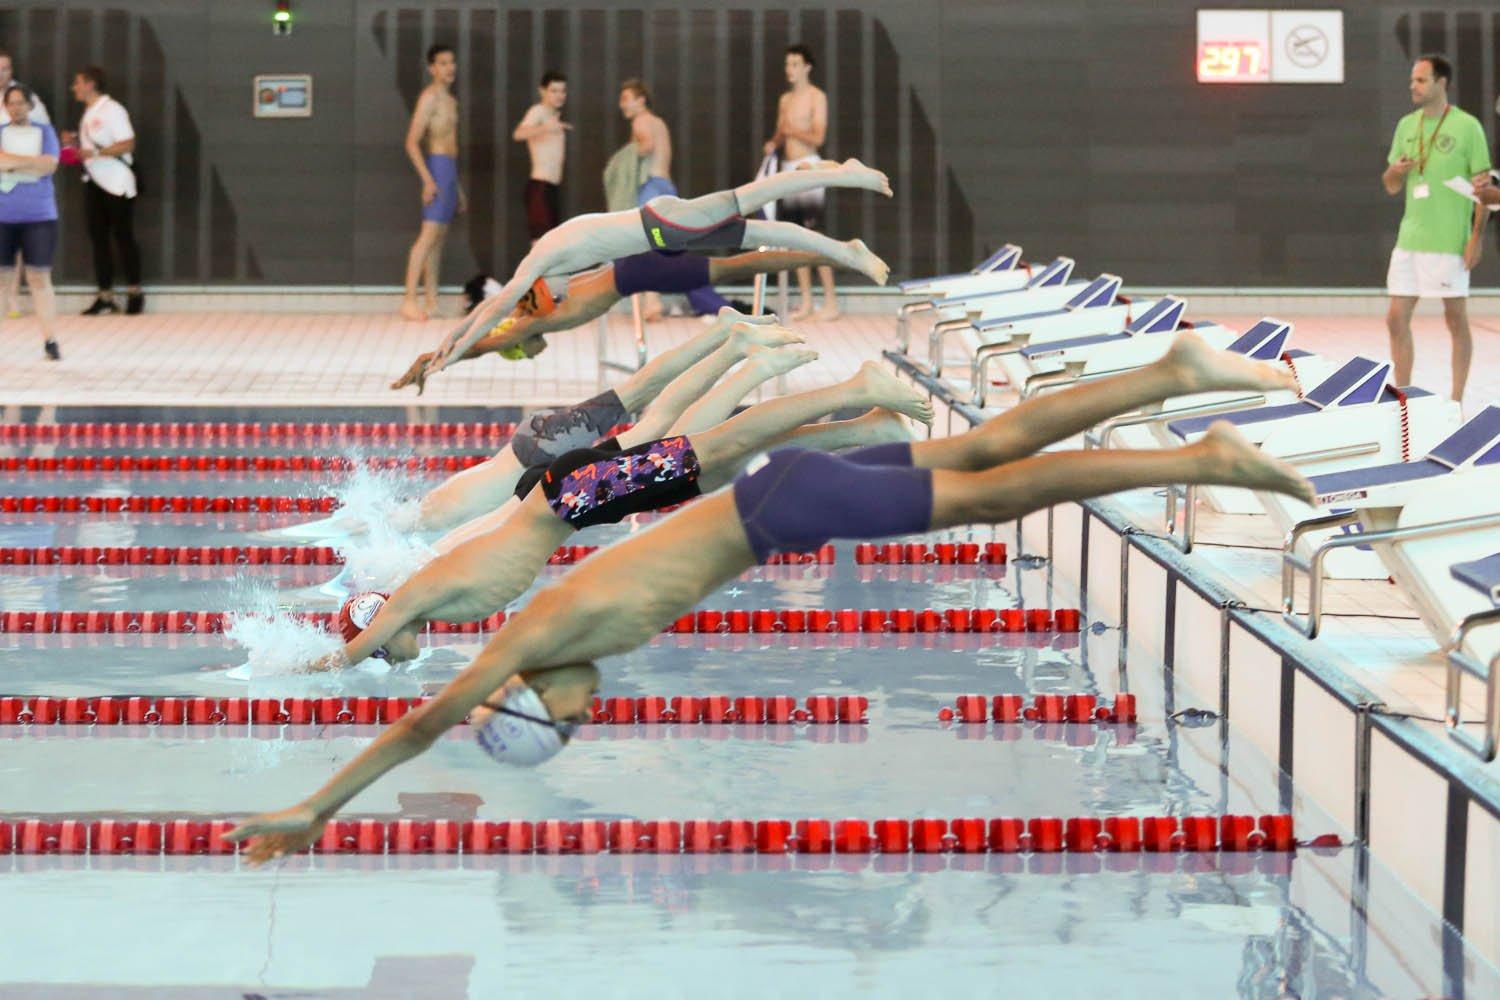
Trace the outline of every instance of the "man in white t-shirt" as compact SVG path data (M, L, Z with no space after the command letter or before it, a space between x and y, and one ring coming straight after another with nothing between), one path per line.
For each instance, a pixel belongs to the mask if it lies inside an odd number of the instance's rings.
M113 293L115 259L111 243L118 249L127 289L126 314L139 314L143 308L140 250L134 233L134 208L137 186L133 163L135 135L127 110L108 94L104 74L98 66L87 66L74 75L71 88L74 97L84 108L78 130L79 155L84 167L85 208L94 261L98 291L97 299L83 314L90 315L119 312Z

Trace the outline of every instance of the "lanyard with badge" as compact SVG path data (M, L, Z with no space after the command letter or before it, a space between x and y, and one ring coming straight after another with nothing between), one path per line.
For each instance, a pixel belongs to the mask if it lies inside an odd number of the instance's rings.
M1451 104L1445 110L1431 136L1430 143L1424 147L1423 134L1423 124L1420 116L1417 122L1418 167L1417 172L1418 183L1412 188L1412 198L1416 200L1425 199L1430 196L1430 189L1424 178L1426 164L1437 144L1437 138L1451 109Z

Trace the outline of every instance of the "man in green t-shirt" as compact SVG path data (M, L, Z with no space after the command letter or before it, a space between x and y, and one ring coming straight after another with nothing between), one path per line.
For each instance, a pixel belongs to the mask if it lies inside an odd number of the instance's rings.
M1448 103L1447 93L1452 74L1451 64L1441 56L1427 55L1413 63L1409 88L1416 110L1402 118L1396 128L1382 180L1388 195L1405 194L1405 210L1386 278L1390 303L1387 320L1396 380L1401 385L1409 384L1413 365L1412 315L1419 297L1440 297L1452 342L1452 399L1461 400L1473 352L1466 307L1470 272L1482 254L1481 232L1488 211L1446 185L1454 179L1469 181L1480 192L1490 184L1490 159L1486 137L1477 118Z

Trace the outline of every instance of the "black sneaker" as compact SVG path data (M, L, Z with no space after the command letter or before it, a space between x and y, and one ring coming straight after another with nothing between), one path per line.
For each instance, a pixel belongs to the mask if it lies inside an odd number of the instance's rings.
M58 343L53 339L47 339L44 344L44 351L49 359L55 361L59 361L61 357L60 349Z
M125 311L126 315L138 315L142 313L144 308L144 296L141 292L128 293Z
M119 309L112 298L96 297L96 300L86 309L81 314L90 316L113 313L118 313Z

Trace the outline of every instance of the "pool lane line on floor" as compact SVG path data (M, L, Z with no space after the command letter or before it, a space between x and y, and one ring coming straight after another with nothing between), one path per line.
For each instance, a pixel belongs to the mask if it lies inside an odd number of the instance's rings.
M1348 846L1334 833L1298 841L1290 814L1245 815L1017 817L788 819L437 820L332 819L310 852L336 854L726 854L1004 854L1078 854L1082 855L1293 852L1300 848L1333 849ZM177 855L230 854L244 849L222 838L236 824L234 819L82 818L54 817L0 819L0 855L87 854Z

